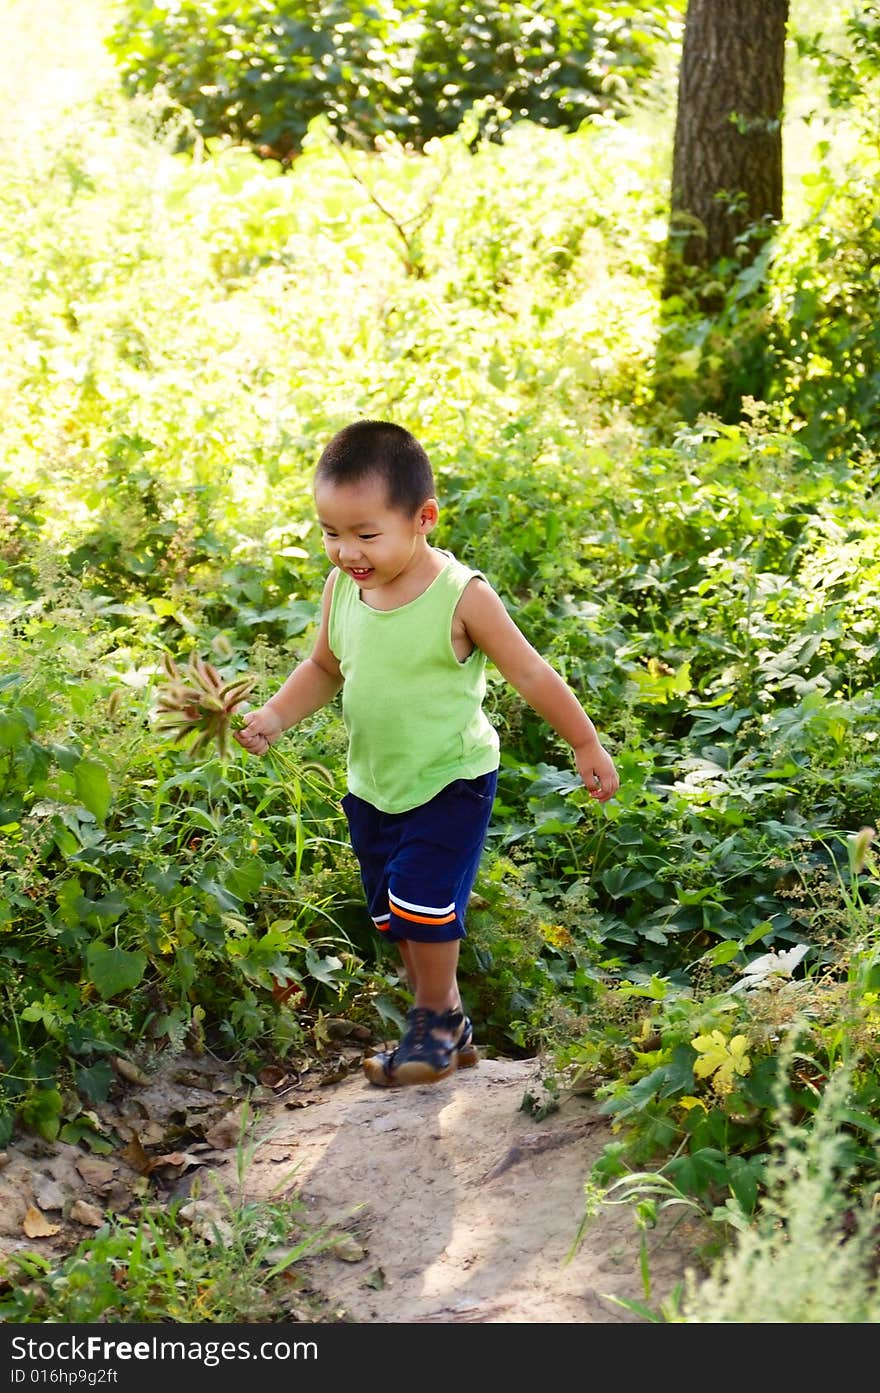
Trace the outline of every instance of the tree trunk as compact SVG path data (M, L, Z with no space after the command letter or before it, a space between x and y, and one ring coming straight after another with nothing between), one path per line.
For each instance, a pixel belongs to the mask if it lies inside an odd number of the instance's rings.
M723 258L734 258L738 266L748 261L754 249L739 240L750 226L777 223L782 215L782 151L781 120L783 107L785 38L790 0L689 0L680 67L674 147L665 295L673 294L683 281L683 267L712 267Z

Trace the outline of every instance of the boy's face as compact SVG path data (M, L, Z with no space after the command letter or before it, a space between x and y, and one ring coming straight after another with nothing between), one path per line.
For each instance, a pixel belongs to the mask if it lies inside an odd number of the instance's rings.
M412 567L422 555L426 537L437 521L438 505L433 498L427 500L411 515L389 505L385 481L378 476L369 476L355 484L339 485L320 480L315 486L315 502L327 554L332 563L351 576L360 589L376 589L397 579Z

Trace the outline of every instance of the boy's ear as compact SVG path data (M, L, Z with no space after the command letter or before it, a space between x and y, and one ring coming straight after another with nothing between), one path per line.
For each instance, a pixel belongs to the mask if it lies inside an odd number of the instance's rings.
M419 533L425 535L434 529L439 519L439 504L435 498L429 498L420 506L417 515Z

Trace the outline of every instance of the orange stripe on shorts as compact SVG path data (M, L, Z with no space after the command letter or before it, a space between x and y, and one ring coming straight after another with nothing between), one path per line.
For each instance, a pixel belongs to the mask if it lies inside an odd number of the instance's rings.
M456 916L455 912L450 913L442 917L432 917L415 914L404 910L395 905L392 908L393 915L408 921L428 925L438 926L455 921Z

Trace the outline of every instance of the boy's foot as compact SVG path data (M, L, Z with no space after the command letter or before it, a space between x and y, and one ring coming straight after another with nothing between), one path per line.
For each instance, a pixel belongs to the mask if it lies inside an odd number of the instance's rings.
M424 1008L416 1008L408 1014L408 1029L396 1049L383 1051L363 1061L363 1068L368 1080L376 1086L389 1087L401 1084L434 1082L446 1077L457 1068L474 1067L480 1058L473 1042L472 1022L461 1012L434 1013Z

